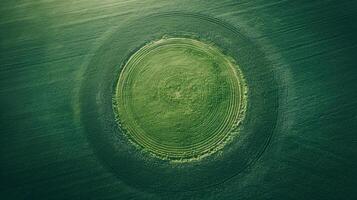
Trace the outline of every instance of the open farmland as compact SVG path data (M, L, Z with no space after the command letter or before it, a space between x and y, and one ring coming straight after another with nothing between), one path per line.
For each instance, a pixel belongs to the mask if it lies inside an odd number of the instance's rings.
M357 69L356 65L357 45L357 0L315 0L207 0L203 1L179 0L12 0L0 2L0 200L70 200L74 199L164 200L357 200Z

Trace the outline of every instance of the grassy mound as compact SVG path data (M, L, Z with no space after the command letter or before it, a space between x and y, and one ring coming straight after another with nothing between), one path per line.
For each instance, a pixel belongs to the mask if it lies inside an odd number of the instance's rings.
M245 93L246 88L242 75L230 58L226 56L218 49L210 45L196 40L185 38L169 38L159 40L146 45L131 56L121 72L118 81L114 101L114 110L120 126L133 144L159 158L180 161L186 161L203 157L211 154L222 148L236 132L231 131L237 126L244 116L246 105Z

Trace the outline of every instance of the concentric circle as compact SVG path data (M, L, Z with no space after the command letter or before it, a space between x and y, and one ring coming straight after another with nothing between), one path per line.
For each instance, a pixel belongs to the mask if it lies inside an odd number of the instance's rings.
M195 160L213 153L224 146L227 140L236 133L232 132L244 116L245 102L245 88L242 76L231 59L223 54L215 47L196 40L185 38L166 38L147 44L131 56L121 72L118 82L114 99L115 111L121 127L134 144L160 158L181 161Z
M221 20L207 16L193 13L176 13L159 14L125 22L103 43L101 48L95 52L85 74L81 90L80 110L82 122L89 140L98 158L118 179L132 187L142 190L159 191L181 191L196 190L222 184L233 178L238 178L255 163L267 148L278 119L279 89L276 71L256 44L242 34L240 30ZM167 47L154 42L170 43L170 38L183 38L193 44L183 46L194 53L184 53L190 56L186 59L188 63L194 63L200 56L194 55L200 53L205 60L201 65L188 64L192 69L185 68L182 63L175 63L176 57L182 57L184 51L173 50L165 56L165 52L159 49ZM144 126L143 130L155 130L150 132L131 132L125 129ZM141 121L145 121L151 116L150 124L159 123L160 132ZM186 141L179 135L180 127L184 128L181 132L185 134L194 133L190 140ZM157 113L155 107L162 107L162 110L172 110L180 114L164 113ZM204 69L207 71L206 79L196 75ZM159 135L170 128L174 130L172 135ZM161 67L156 64L162 61L168 63ZM128 74L125 79L119 78L119 74ZM243 101L240 97L244 92L247 100ZM172 160L186 160L191 162L172 162ZM249 90L243 90L242 85L246 85ZM162 123L168 119L172 124ZM212 72L213 68L223 73ZM199 112L193 114L194 108ZM242 83L242 73L245 79ZM151 64L146 67L143 63ZM139 55L140 59L133 59ZM181 45L175 44L168 47ZM133 87L123 86L127 84ZM239 126L233 126L239 122Z

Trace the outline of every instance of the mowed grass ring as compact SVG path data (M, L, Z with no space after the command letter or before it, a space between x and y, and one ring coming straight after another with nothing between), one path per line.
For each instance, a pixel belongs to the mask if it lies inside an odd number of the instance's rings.
M114 98L114 111L121 128L133 144L159 158L180 161L187 161L200 158L209 155L222 148L237 132L234 131L244 116L246 105L246 86L241 72L231 58L223 54L218 48L194 39L182 38L165 38L145 45L133 54L122 69L117 84Z
M236 181L243 181L245 176L267 149L278 119L283 120L278 114L280 103L280 85L285 85L280 76L281 72L268 59L260 47L260 42L247 38L243 30L219 19L195 13L170 12L150 15L122 22L115 28L103 36L103 41L98 49L93 54L83 75L79 97L78 112L88 140L101 164L118 177L119 180L138 191L163 192L191 191L211 187L224 187Z

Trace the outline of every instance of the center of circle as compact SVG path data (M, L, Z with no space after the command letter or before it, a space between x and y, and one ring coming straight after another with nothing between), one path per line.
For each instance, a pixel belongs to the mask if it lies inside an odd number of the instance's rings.
M114 99L114 110L120 128L133 144L143 151L148 152L154 156L162 159L180 161L187 161L199 159L209 155L221 149L233 136L237 135L237 129L238 125L244 117L246 106L246 88L243 77L238 67L231 58L225 55L217 48L212 45L188 38L171 38L155 41L144 46L131 56L121 71L116 87Z

